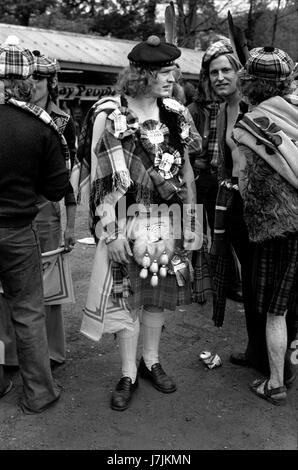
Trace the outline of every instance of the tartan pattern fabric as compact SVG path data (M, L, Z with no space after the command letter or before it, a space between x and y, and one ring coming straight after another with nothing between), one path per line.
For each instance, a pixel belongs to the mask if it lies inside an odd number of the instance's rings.
M275 48L258 47L249 51L249 58L244 67L239 72L239 76L243 79L260 78L265 80L282 81L286 80L294 71L295 65L293 61L289 55L281 49Z
M7 103L22 109L34 115L41 120L55 132L58 136L61 142L62 150L65 160L66 167L70 171L71 167L70 156L67 143L64 136L60 133L56 125L53 121L49 114L44 110L38 106L34 105L34 104L16 100L14 98L10 98Z
M291 297L297 295L298 286L297 284L298 262L298 232L296 234L283 238L266 241L256 245L255 255L254 274L256 298L255 299L257 312L260 314L285 315L286 311L291 303Z
M213 284L213 315L212 319L215 326L220 327L223 325L225 312L227 294L227 290L229 283L229 279L228 275L229 271L228 267L229 260L228 256L214 255L210 254Z
M177 193L183 195L182 188L185 184L177 178L173 181L164 179L154 167L154 155L148 155L143 146L139 144L139 134L140 130L135 128L135 122L132 114L129 110L122 107L122 113L127 116L127 123L128 129L123 132L121 140L115 136L111 127L109 116L107 118L107 128L99 145L95 152L100 155L97 166L96 177L93 183L91 197L96 208L103 202L106 195L122 187L126 192L132 181L137 189L137 203L143 203L147 205L154 202L156 189L162 199L168 201ZM124 138L130 136L131 138Z
M40 76L43 77L50 77L51 75L55 75L60 69L60 67L58 61L54 58L46 57L46 56L42 54L38 55L34 54L36 59L36 69L34 75Z
M221 327L224 320L227 290L231 280L230 275L229 263L230 261L230 242L227 237L225 228L226 214L229 209L232 205L234 196L238 190L238 185L233 183L234 177L231 182L227 180L223 181L219 188L216 204L213 240L210 251L210 261L213 285L213 319L215 326Z
M36 62L35 58L33 54L29 49L25 49L18 45L2 44L0 47L0 78L7 78L26 79L33 74L36 69Z
M165 278L159 277L159 282L157 287L151 287L150 282L151 275L150 274L147 279L141 279L139 275L141 268L134 260L132 260L127 266L129 276L131 284L132 294L129 299L129 304L132 309L135 309L143 305L152 305L174 311L178 305L186 305L191 303L191 293L190 282L181 287L177 285L176 276L168 274Z
M209 117L209 125L208 148L208 160L212 166L217 167L218 157L218 149L217 126L217 117L220 105L219 103L214 102L207 106L210 112Z
M113 299L115 300L118 298L128 298L132 294L131 283L128 275L128 271L126 265L114 262L112 264L112 269L113 283L111 293Z
M206 301L206 297L213 294L212 276L210 256L208 252L208 240L206 235L204 235L203 243L201 248L195 252L194 257L194 268L192 292L192 301L201 304Z
M210 61L213 60L221 55L226 54L231 54L233 53L233 49L229 39L225 38L222 39L218 41L217 41L209 46L205 52L202 62L202 66L204 69L208 69Z
M78 140L78 148L73 169L72 171L71 180L78 203L84 203L89 204L91 180L90 181L91 167L91 150L93 127L95 119L100 112L110 112L118 106L119 106L119 99L110 96L101 99L94 104L89 110L85 118Z
M228 249L225 227L226 213L232 203L233 196L233 192L238 190L238 185L231 182L227 180L225 180L220 184L219 188L216 201L215 213L214 228L213 239L211 248L210 253L214 255L227 255Z

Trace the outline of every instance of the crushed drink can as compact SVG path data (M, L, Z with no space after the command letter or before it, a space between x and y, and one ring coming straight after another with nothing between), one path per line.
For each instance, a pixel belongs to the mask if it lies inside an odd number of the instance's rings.
M211 358L209 357L213 354L211 352L207 351L202 351L202 352L199 357L200 357L201 360L204 361L209 358Z
M222 364L222 362L220 356L217 354L212 354L212 353L208 351L204 351L200 354L200 358L204 363L208 369L213 369L221 366Z

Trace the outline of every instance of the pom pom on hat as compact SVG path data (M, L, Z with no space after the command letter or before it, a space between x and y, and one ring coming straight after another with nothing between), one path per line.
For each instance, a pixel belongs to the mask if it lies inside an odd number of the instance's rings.
M39 50L34 50L33 53L36 59L36 69L35 74L42 77L46 78L54 75L61 69L57 60L53 58L47 57L43 54L41 54Z
M128 55L129 61L133 64L139 66L151 68L152 67L162 67L173 64L173 63L181 54L181 52L175 45L164 42L161 42L160 38L154 35L149 36L147 40L137 44L131 51Z
M26 79L34 73L36 67L36 63L35 58L33 54L29 49L25 49L16 42L16 36L9 36L4 43L0 45L0 78L7 78Z
M15 35L9 35L4 42L4 44L11 45L19 45L20 43L20 39Z

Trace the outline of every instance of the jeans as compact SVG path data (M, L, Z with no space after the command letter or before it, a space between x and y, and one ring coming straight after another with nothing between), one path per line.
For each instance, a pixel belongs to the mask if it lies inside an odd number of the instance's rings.
M38 412L59 398L60 392L53 380L51 373L45 323L45 313L43 299L43 287L40 248L36 232L33 225L28 225L23 227L0 227L0 279L4 292L4 296L10 307L13 325L15 331L19 364L23 383L23 396L20 404L24 411Z

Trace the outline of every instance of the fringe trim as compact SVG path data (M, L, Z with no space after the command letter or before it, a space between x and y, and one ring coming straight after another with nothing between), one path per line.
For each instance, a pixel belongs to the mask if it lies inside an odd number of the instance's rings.
M112 176L112 184L113 190L117 190L121 188L125 189L125 191L130 187L133 182L131 178L130 179L130 174L128 170L122 170L122 171L114 173Z

